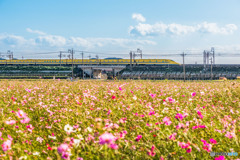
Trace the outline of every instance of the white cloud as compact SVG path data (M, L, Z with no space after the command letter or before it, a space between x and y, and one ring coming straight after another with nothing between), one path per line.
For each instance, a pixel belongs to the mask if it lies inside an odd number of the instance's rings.
M165 34L182 35L196 32L197 33L203 33L220 34L227 35L232 34L239 28L234 24L228 24L223 27L219 27L216 23L211 23L203 22L203 23L196 25L190 26L192 25L185 25L173 23L172 24L158 23L152 25L150 24L140 23L135 26L130 26L129 28L129 32L131 35L142 36L151 36Z
M24 37L15 35L0 35L0 43L5 44L3 45L8 45L12 47L14 47L18 45L22 45L26 43L27 41Z
M53 47L56 46L56 47L63 46L66 44L66 38L62 37L63 36L49 35L42 35L44 36L40 36L35 39L36 44L47 46Z
M145 16L144 18L141 14L135 13L133 14L132 15L132 19L133 19L139 22L145 22L146 21Z
M27 28L26 31L30 33L33 33L41 35L45 35L47 34L43 32L38 30L32 30L31 28Z
M231 34L239 28L234 24L228 24L223 27L219 27L216 23L209 23L205 22L195 27L197 30L197 31L205 33L221 34L229 35L227 34Z
M71 44L78 47L91 48L95 47L94 46L90 41L80 37L72 37L68 40L68 44Z

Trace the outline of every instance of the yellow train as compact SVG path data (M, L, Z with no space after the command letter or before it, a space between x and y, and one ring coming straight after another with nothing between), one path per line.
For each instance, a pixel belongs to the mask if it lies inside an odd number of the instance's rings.
M61 59L63 60L57 59L26 59L24 60L0 60L0 65L61 65L68 65L72 64L72 60L70 59ZM85 65L96 65L100 64L105 65L122 65L120 64L126 65L130 64L130 59L82 59L74 59L73 62L73 64L78 65L84 64ZM134 59L136 60L132 60L132 64L143 65L162 65L166 64L175 65L180 65L180 64L172 60L168 59Z

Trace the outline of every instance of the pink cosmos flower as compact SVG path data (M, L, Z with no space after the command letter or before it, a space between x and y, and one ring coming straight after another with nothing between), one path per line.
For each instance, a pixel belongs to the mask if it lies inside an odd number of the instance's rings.
M148 115L154 115L155 113L155 111L150 111Z
M40 142L41 144L44 139L40 137L37 137L36 141Z
M218 142L216 140L211 138L210 141L212 144L216 144Z
M167 97L166 100L167 101L170 103L174 103L175 101L176 100L170 97Z
M202 140L204 139L200 140L203 142L203 149L207 151L208 152L210 152L212 148L212 145L207 143L206 140Z
M22 110L18 110L20 111L16 112L16 115L20 118L26 118L27 117L26 112L25 114Z
M109 115L112 111L109 109L107 115Z
M156 96L156 94L148 94L153 98L157 97Z
M57 149L58 153L61 154L69 151L69 147L68 144L61 144Z
M153 157L157 154L154 152L155 147L154 144L151 148L151 152L148 152L148 156L149 155Z
M190 145L189 141L188 143L180 142L177 144L182 148L188 148Z
M230 139L234 137L234 133L228 132L225 134L225 137L228 137Z
M0 132L0 138L2 136L2 132Z
M157 153L150 151L152 152L148 152L148 155L152 156L153 158L156 154Z
M175 135L176 137L177 133L174 133L170 135L169 138L169 139L174 140L175 140Z
M4 122L8 125L12 125L16 123L16 121L14 120L9 120L11 121L6 121Z
M184 124L183 123L179 123L176 127L176 129L179 129L184 128Z
M164 116L163 121L165 124L166 125L171 125L172 121L171 123L170 118L166 117L165 118Z
M115 141L116 137L114 136L110 133L106 133L102 134L99 138L99 144L103 144L101 145L108 144L113 144Z
M220 157L216 157L215 160L225 160L225 157L223 156L218 156Z
M201 140L204 144L207 143L206 140L201 139Z
M119 87L119 90L122 91L122 89L123 88Z
M11 144L12 144L11 140L6 140L8 141L3 142L2 146L2 150L5 151L9 150L10 148L11 150Z
M115 149L118 149L118 145L116 144L111 144L110 143L109 148Z
M193 126L192 129L197 129L199 127L197 126Z
M197 127L202 128L206 128L206 126L204 125L200 125Z
M136 139L134 139L138 142L142 137L142 135L138 135Z
M183 116L183 118L186 118L189 114L188 113L184 113Z
M8 139L11 141L13 141L13 138L9 135L8 134Z
M26 91L30 93L31 91L31 90L27 88Z
M64 159L70 160L70 155L72 155L68 152L63 152L61 158Z
M175 117L177 119L183 120L181 119L183 119L183 115L179 113L177 113Z
M29 122L31 119L27 117L23 118L25 119L20 120L21 123L29 123Z
M197 111L197 113L202 120L203 117L200 111Z
M190 153L192 150L191 146L190 148L189 146L186 151L188 153Z

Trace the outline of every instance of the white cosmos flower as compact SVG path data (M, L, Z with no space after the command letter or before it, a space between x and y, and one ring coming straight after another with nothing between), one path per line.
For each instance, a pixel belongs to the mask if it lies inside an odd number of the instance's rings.
M65 124L64 130L68 133L74 132L73 131L73 127L71 125L67 124L66 126Z
M37 152L33 152L33 155L35 155L39 156L40 154L40 153L36 151Z
M48 138L53 139L55 140L56 138L56 136L50 136L49 134Z
M89 127L87 127L87 130L90 132L92 132L93 129Z
M20 160L27 159L27 156L22 156L18 159Z
M133 99L136 100L137 100L137 97L134 95Z
M74 142L74 146L78 147L79 145L81 140L79 139L74 139L73 142Z
M76 136L81 140L83 140L84 139L82 135L80 134Z
M15 132L17 133L23 133L23 131L19 130L17 131Z

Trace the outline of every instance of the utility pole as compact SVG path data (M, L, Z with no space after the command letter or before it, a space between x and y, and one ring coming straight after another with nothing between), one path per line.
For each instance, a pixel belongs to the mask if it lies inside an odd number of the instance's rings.
M212 65L213 61L211 56L211 81L213 79L212 70Z
M72 56L72 81L73 79L73 55L74 53L73 49L69 49L68 51Z
M84 80L84 75L83 62L83 55L84 53L82 51L81 55L82 53L82 76Z
M211 51L213 55L213 63L215 66L215 50L213 46L211 49Z
M132 51L130 51L130 69L132 72L132 57L133 55Z
M183 66L184 78L184 83L185 81L185 55L187 55L183 52L181 55L183 58Z
M61 61L62 55L62 51L60 51L60 56L59 54L60 60L60 67L61 65Z

